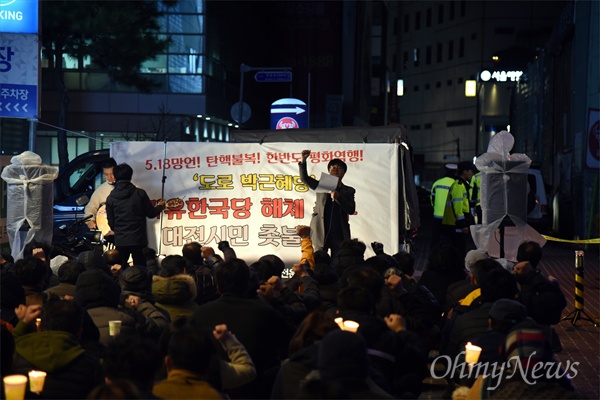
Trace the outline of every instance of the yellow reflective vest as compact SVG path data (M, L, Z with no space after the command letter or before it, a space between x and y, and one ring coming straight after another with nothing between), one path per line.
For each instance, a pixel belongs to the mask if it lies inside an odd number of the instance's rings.
M431 191L430 197L433 208L433 217L439 219L443 219L446 212L446 208L451 206L451 195L452 187L456 179L447 176L441 178L434 182Z

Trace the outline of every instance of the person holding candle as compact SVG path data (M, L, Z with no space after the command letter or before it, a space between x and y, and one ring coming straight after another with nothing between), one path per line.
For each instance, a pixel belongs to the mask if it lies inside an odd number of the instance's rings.
M103 376L99 359L93 354L82 347L80 342L83 325L84 311L76 302L52 298L42 306L23 306L18 310L19 322L13 332L16 344L13 372L17 374L28 375L31 370L46 372L46 376L43 388L39 394L40 398L85 398L91 389L102 382ZM41 318L41 331L36 333L35 324L36 318ZM32 396L29 386L25 397Z

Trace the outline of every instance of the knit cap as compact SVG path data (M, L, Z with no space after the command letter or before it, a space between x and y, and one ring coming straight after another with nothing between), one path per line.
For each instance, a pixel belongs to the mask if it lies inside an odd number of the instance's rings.
M152 278L145 267L136 265L127 268L121 273L119 279L121 287L124 293L127 292L143 293L152 291Z

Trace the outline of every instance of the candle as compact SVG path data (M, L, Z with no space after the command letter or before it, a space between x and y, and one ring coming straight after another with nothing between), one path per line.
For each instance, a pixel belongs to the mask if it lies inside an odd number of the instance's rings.
M340 328L340 329L344 330L343 319L342 317L337 317L339 318L335 318L334 321Z
M44 385L46 376L46 372L42 371L31 370L28 374L29 374L30 391L38 394L42 392Z
M478 360L482 349L481 347L472 345L469 341L465 346L465 361L470 364L475 364Z
M357 332L359 325L359 323L349 320L343 321L344 328L342 329L348 331L355 333Z
M3 378L4 387L5 395L6 400L23 400L25 396L25 392L27 381L27 377L24 375L10 375Z

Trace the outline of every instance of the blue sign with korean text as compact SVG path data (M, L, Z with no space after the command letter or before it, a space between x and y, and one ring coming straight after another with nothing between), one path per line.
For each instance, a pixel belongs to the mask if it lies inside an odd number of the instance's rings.
M9 33L38 33L38 0L0 0L0 32Z
M292 98L286 98L275 101L271 106L271 119L270 124L272 130L289 129L304 129L308 128L308 112L306 103L300 100Z
M0 117L27 118L37 118L38 82L39 76L38 71L39 59L38 36L33 34L21 34L0 32Z
M35 118L37 114L37 86L33 85L27 85L5 84L0 83L0 117L25 118Z
M292 71L260 71L255 74L255 80L258 82L292 82Z

